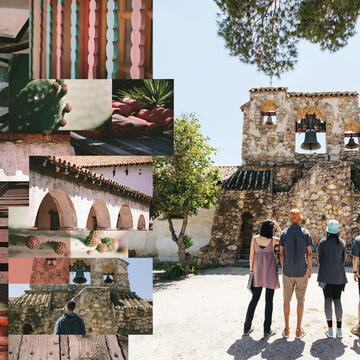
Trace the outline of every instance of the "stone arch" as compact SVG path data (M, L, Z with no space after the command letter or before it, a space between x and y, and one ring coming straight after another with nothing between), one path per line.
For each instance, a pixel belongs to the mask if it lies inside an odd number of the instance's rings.
M276 104L274 100L270 99L266 99L262 102L261 107L261 111L264 112L269 112L276 111Z
M359 122L355 120L348 120L344 125L344 132L350 132L359 133L360 131L360 122Z
M25 323L22 327L21 333L25 335L28 335L33 333L33 328L30 323Z
M325 117L324 113L322 109L315 105L309 105L303 107L297 112L296 119L297 122L304 118L306 114L315 114L317 118L318 118L322 121L325 122Z
M100 199L96 199L93 204L90 210L88 215L86 228L89 230L102 229L106 229L111 228L110 214L109 213L108 209L104 200Z
M129 206L127 205L122 205L119 212L117 223L117 228L121 230L132 229L133 229L133 218L131 210Z
M56 230L60 228L67 229L73 229L77 227L77 217L76 212L74 206L70 197L64 190L60 189L53 189L46 194L42 200L38 210L35 222L35 226L40 230Z
M246 258L249 259L251 241L254 234L253 235L254 227L254 219L253 215L249 212L248 211L244 211L241 216L240 238L241 250L241 256Z
M143 214L142 214L139 216L137 228L139 230L146 230L146 222L145 218Z

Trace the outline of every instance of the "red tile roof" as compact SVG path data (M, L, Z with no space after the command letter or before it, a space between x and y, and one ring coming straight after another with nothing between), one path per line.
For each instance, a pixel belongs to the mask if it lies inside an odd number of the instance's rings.
M83 168L98 167L124 166L133 165L152 164L152 156L61 156L62 160L65 160Z

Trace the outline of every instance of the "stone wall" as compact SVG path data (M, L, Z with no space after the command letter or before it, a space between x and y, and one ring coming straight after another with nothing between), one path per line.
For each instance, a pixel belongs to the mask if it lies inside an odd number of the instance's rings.
M360 129L358 117L359 111L358 98L356 93L346 93L342 92L330 93L295 93L287 92L287 88L272 88L270 89L256 89L250 93L250 101L242 106L244 115L242 157L243 161L248 165L254 164L259 165L272 165L284 163L291 163L296 164L300 162L327 160L355 160L360 161L360 151L345 151L344 144L344 132L350 129L356 132ZM317 117L326 123L326 154L295 154L295 123L301 119L307 113L316 113ZM276 123L272 125L266 125L261 114L261 110L264 102L273 102L276 107Z
M242 235L243 215L249 212L253 218L252 234L258 234L262 222L267 218L275 218L282 229L289 226L288 217L290 209L295 207L301 210L304 218L302 225L310 231L314 243L318 243L326 234L326 224L331 219L337 219L340 223L340 236L350 245L359 232L360 209L358 205L360 197L351 180L351 165L349 161L317 162L304 175L289 191L278 192L253 190L240 191L236 190L221 190L214 218L211 238L209 244L199 250L199 264L208 264L212 262L219 262L223 264L234 264L243 257L248 259L248 253L243 251ZM273 175L274 180L280 175ZM347 262L351 260L348 255ZM277 168L272 169L274 173Z

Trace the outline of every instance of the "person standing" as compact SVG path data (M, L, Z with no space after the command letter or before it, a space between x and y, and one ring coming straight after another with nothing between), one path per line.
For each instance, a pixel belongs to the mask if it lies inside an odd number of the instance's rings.
M54 334L59 335L86 335L85 325L81 317L74 313L74 310L76 305L74 301L68 301L65 306L65 312L56 322L54 330Z
M359 294L360 296L360 284L359 280L360 272L360 265L359 261L360 253L360 236L356 237L353 243L351 251L351 254L353 257L352 261L353 265L353 269L354 279L357 283L358 281ZM360 299L359 297L358 310L358 324L350 330L355 335L360 336Z
M289 318L290 314L290 303L294 290L297 298L297 315L296 338L301 338L306 334L301 326L304 308L305 295L308 282L312 272L312 249L311 251L312 240L309 232L300 225L302 218L301 212L297 209L292 209L289 214L291 225L283 231L280 237L280 259L283 270L283 304L285 327L282 333L283 337L288 338L290 335Z
M263 327L264 333L264 337L275 335L275 332L271 329L273 305L274 290L280 287L277 268L276 259L274 252L274 246L279 243L279 238L274 237L274 225L280 234L281 230L275 220L267 219L262 223L260 233L259 235L253 237L250 249L250 276L253 275L252 291L253 295L248 307L244 327L244 335L249 335L253 330L251 326L257 304L260 298L263 287L266 288L265 301L265 318Z
M323 290L325 300L324 307L328 328L325 333L327 337L334 337L333 331L332 314L332 303L334 303L337 327L336 336L338 338L342 338L342 315L343 313L341 301L341 293L344 289L347 282L344 263L345 259L346 245L345 241L339 238L339 222L336 220L329 220L327 227L327 236L319 242L318 253L319 268L317 281L318 281Z

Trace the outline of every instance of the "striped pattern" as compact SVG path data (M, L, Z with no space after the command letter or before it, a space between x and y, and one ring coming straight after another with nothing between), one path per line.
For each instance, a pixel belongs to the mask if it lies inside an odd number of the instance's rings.
M147 309L152 309L152 305L135 294L112 294L111 296L111 300L115 308L121 308L126 307L126 308Z
M134 0L130 2L125 0L31 0L30 7L30 38L30 57L31 71L34 78L131 78L137 78L152 77L152 0Z
M24 293L26 294L14 298L9 301L9 305L12 306L20 307L43 306L48 307L50 306L51 296L50 294Z
M271 170L243 170L239 169L230 178L223 183L222 189L233 190L249 190L270 189L271 181Z

